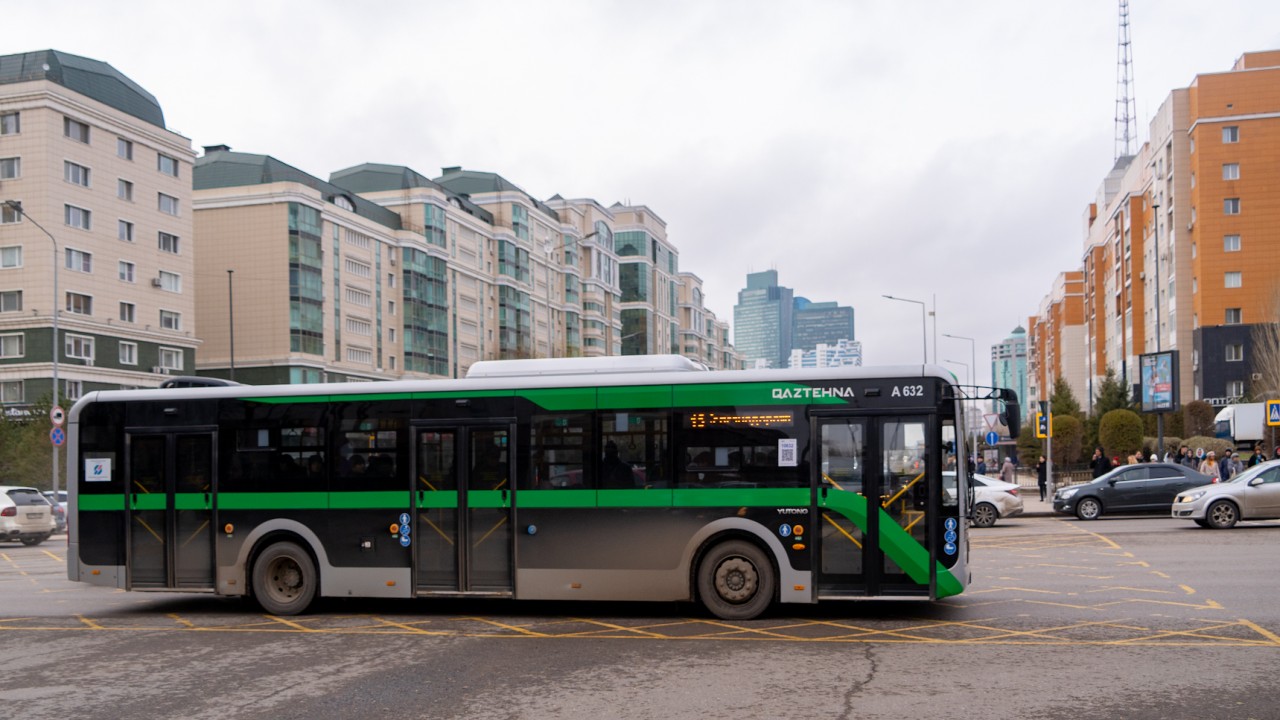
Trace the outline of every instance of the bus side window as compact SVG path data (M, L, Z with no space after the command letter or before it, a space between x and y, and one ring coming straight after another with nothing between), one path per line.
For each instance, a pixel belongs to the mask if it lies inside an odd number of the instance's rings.
M669 452L670 432L670 415L666 412L629 412L601 411L599 417L600 427L599 472L600 489L664 488L671 486L671 473Z
M531 419L530 446L529 455L531 466L521 477L526 489L579 489L586 488L591 477L588 468L588 448L593 447L591 414L577 413L558 414L534 415Z

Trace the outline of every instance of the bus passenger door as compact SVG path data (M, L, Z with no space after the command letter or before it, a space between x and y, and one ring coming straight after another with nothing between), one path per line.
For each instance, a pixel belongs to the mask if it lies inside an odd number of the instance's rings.
M818 422L820 445L819 507L821 520L819 586L819 597L846 597L929 593L929 557L927 532L928 494L930 485L926 469L925 436L926 423L923 418L871 417L863 418L822 418Z
M127 547L128 589L167 588L211 590L214 586L212 516L212 499L216 475L213 432L140 432L128 432L126 447L126 510L129 530Z
M502 425L415 426L414 504L415 587L418 594L485 594L509 597L513 589L512 536L510 523L513 427Z

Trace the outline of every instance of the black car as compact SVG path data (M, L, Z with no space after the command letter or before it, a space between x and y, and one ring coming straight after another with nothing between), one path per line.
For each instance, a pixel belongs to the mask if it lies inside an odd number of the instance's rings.
M1168 513L1175 497L1183 490L1215 482L1214 478L1178 464L1168 463L1145 463L1118 467L1088 483L1059 489L1053 497L1053 509L1057 512L1075 515L1082 520L1095 520L1105 512L1153 512Z

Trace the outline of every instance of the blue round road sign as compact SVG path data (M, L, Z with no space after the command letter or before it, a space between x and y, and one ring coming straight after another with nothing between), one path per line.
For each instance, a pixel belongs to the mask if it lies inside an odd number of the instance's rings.
M999 441L999 436L997 432L993 431L989 431L985 436L985 440L987 445L996 445Z
M54 446L62 446L65 441L65 433L62 427L54 427L51 431L50 435L51 441Z

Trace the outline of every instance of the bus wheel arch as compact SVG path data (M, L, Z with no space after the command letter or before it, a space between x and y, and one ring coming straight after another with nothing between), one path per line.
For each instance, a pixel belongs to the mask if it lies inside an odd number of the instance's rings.
M694 578L697 599L714 615L724 620L747 620L755 618L769 609L778 598L779 572L771 553L752 538L741 534L715 536L705 544L695 563Z
M267 613L274 615L295 615L304 612L320 594L320 579L319 564L305 539L286 533L277 533L261 538L253 554L250 569L250 587L252 596Z

